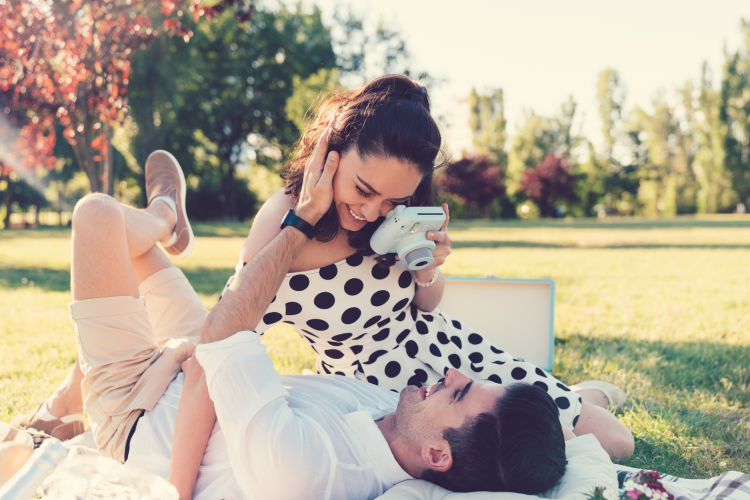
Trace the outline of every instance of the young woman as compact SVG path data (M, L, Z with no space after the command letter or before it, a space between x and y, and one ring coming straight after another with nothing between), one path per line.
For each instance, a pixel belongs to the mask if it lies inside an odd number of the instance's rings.
M429 387L439 382L449 368L456 368L470 378L508 384L519 382L538 385L547 391L559 407L561 424L579 435L593 432L614 457L632 454L633 436L611 413L583 399L602 399L596 391L575 392L539 368L519 360L486 340L469 325L436 309L443 294L444 280L440 267L449 255L452 241L447 231L448 219L439 231L429 231L428 238L436 242L433 266L412 273L392 254L377 257L369 246L369 239L385 215L397 205L434 206L433 173L440 157L441 133L430 113L429 100L425 89L405 76L388 75L377 79L358 90L334 94L319 109L302 136L285 170L286 187L273 195L260 210L239 255L238 271L280 232L280 222L299 200L304 170L321 138L327 139L327 161L338 163L333 185L334 200L326 216L316 224L314 236L299 254L256 331L260 334L280 321L292 325L318 356L317 373L355 377L398 392L408 385ZM184 472L198 469L188 464L190 452L173 461L171 470L184 478ZM175 444L188 440L197 443L195 427L186 425L183 437L175 433ZM185 421L195 419L195 411L182 408ZM192 405L204 414L209 406L194 400Z

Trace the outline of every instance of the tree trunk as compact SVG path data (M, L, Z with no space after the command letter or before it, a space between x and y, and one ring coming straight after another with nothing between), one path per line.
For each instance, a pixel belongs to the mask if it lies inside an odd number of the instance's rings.
M5 213L4 226L5 229L9 229L10 225L10 212L12 200L11 185L10 173L10 169L6 167L5 172L3 179L6 180L6 185L5 198L4 202L6 211Z
M63 225L62 220L62 193L59 187L59 182L58 180L57 189L58 194L57 201L58 225L61 226Z
M113 196L114 192L114 160L113 147L111 143L112 133L112 129L108 124L104 124L104 133L107 141L105 149L102 154L103 157L101 163L102 176L101 184L103 193Z
M85 139L83 136L79 136L73 149L79 166L86 174L90 184L90 188L91 192L101 192L100 182L96 166L92 159L89 156L86 150L87 146L85 143Z
M238 221L237 199L236 192L235 165L229 160L227 170L221 181L221 186L223 198L222 202L223 206L224 218L225 222L234 222Z

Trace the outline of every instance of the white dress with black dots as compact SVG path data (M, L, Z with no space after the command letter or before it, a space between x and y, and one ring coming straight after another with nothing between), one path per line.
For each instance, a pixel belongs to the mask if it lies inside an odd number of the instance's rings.
M318 355L317 373L355 377L396 392L409 385L431 385L442 379L449 368L456 368L472 380L489 380L502 384L521 382L536 385L546 390L558 405L562 424L571 429L577 422L581 407L581 398L559 381L536 366L516 359L510 354L492 345L467 325L436 309L428 313L420 311L411 303L416 293L412 274L400 260L391 268L381 267L373 258L356 255L317 270L288 274L256 329L258 335L280 321L291 324ZM240 261L237 271L245 264Z

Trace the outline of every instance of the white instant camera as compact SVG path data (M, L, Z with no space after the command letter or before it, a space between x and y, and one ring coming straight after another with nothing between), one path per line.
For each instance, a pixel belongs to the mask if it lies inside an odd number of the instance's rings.
M445 221L446 215L441 207L407 207L399 205L389 212L385 219L373 235L370 242L371 248L378 254L397 253L400 259L407 264L410 270L418 270L430 266L434 261L432 254L436 246L435 242L427 239L426 234L429 230L439 231Z

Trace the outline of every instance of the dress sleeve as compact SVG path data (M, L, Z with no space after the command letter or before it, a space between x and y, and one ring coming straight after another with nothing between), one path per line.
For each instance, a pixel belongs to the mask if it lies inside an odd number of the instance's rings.
M295 411L288 403L289 392L284 388L256 332L241 332L220 342L199 345L195 353L205 372L209 393L215 405L218 420L226 439L226 444L234 476L242 489L250 498L296 499L303 498L327 498L330 494L336 474L336 463L334 449L330 439L332 422L323 420L319 422L310 415Z

